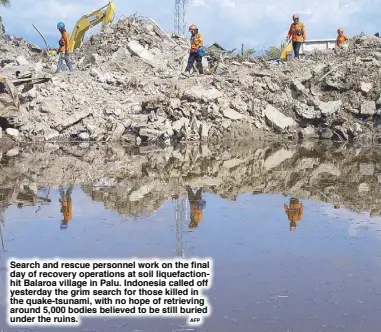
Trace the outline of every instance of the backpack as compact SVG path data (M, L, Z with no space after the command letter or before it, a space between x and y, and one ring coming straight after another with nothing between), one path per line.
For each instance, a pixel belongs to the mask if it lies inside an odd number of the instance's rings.
M206 56L206 50L204 46L201 46L198 50L198 54L201 58L202 57Z

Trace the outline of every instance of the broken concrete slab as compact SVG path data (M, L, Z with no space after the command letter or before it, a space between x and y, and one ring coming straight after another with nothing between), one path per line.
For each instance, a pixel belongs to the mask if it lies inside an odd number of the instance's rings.
M236 111L230 108L226 108L225 110L224 108L222 112L224 117L233 120L240 120L246 117L243 114L239 113Z
M285 130L289 128L296 127L297 123L291 118L287 116L286 116L274 107L272 105L268 104L264 110L264 114L266 118L270 125L279 130Z

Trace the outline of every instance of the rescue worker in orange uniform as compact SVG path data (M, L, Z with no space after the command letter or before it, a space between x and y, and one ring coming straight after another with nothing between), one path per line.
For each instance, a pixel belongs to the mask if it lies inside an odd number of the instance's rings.
M65 60L65 62L69 70L72 71L72 66L71 61L69 55L69 35L65 29L65 25L62 21L57 24L57 29L61 32L61 37L59 41L59 47L57 52L59 57L58 60L57 68L57 72L61 72L62 70L63 60Z
M191 38L190 40L191 44L190 55L189 53L188 63L184 74L185 76L189 76L190 72L193 67L195 61L196 61L199 73L199 74L203 74L204 72L202 62L202 58L199 54L198 52L200 48L200 47L204 46L203 39L202 35L199 33L198 28L196 25L192 24L189 28L189 30L191 33Z
M344 30L341 28L340 27L337 31L338 35L337 37L336 44L337 47L341 47L349 38L344 34Z
M61 204L61 212L63 215L63 221L62 219L60 228L63 229L67 229L69 220L72 220L72 198L71 198L73 186L71 184L65 193L63 186L61 184L60 189L60 197L59 201Z
M297 225L301 219L303 214L304 208L303 204L299 202L299 200L295 198L291 197L289 207L285 204L284 203L284 208L290 222L290 231L295 231Z
M293 22L290 27L286 40L287 42L291 37L292 39L292 43L295 56L295 58L300 59L299 54L302 43L306 40L306 31L305 27L303 23L299 21L299 15L294 13L293 18Z
M197 228L199 224L202 220L202 215L203 211L202 211L205 207L206 202L202 198L202 188L198 189L196 193L197 194L195 194L190 186L187 186L186 189L188 194L188 198L190 203L190 220L189 229L193 229Z

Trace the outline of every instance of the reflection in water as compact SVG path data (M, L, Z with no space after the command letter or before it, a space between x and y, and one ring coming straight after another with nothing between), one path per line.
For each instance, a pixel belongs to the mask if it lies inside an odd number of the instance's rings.
M190 218L189 229L193 229L197 228L199 224L202 220L202 214L204 209L206 205L206 201L202 199L202 192L203 188L202 187L197 190L195 194L191 187L187 185L186 190L187 192L190 205Z
M268 146L257 143L249 146L184 146L162 150L141 147L132 150L119 146L90 145L86 148L74 145L25 148L19 156L3 159L0 177L0 257L47 257L51 256L100 258L151 257L192 257L212 257L215 262L215 279L210 294L213 311L205 326L194 331L213 332L229 330L248 331L336 331L374 331L378 327L381 286L379 276L381 244L377 237L381 234L381 150L305 144L301 146L276 145ZM116 320L107 318L103 320L90 320L72 331L184 331L183 321L159 320ZM289 233L302 226L304 232ZM4 326L4 316L0 313L0 326ZM62 233L55 222L61 220ZM0 287L0 299L6 297ZM78 186L69 185L74 179ZM74 219L72 207L75 198Z
M69 220L72 220L72 195L73 185L69 185L69 186L65 193L65 191L62 184L59 187L60 194L60 198L59 201L61 205L61 210L60 210L63 215L63 219L61 222L60 228L63 229L67 229Z
M297 224L299 223L303 215L304 207L302 203L300 203L298 199L292 197L290 200L289 206L285 205L284 203L284 208L290 222L290 231L296 231Z

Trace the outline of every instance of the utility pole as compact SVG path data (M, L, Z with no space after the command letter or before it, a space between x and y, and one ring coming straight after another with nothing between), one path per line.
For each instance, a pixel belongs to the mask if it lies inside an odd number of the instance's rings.
M175 7L174 28L174 34L178 36L185 36L186 34L186 24L185 20L188 2L188 0L175 0Z
M176 256L181 257L185 257L185 255L183 245L183 239L184 225L186 221L187 202L186 198L180 198L178 194L171 196L174 200L174 217L176 225Z

